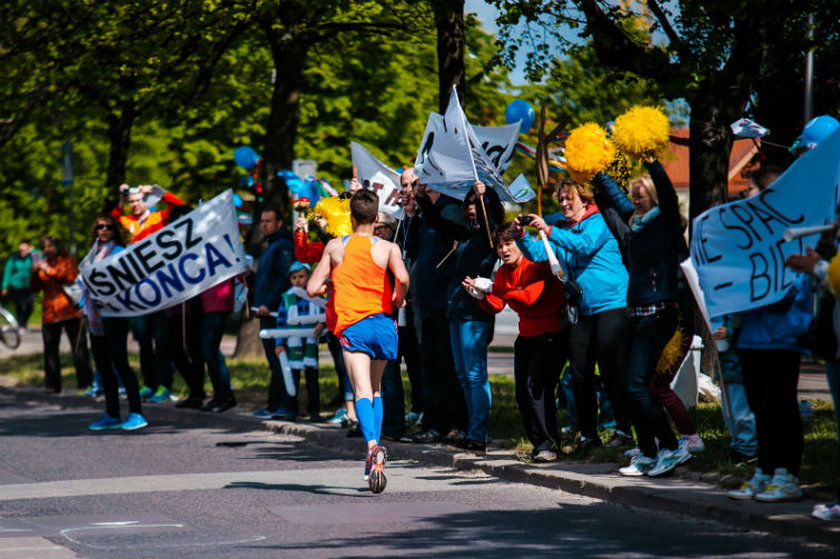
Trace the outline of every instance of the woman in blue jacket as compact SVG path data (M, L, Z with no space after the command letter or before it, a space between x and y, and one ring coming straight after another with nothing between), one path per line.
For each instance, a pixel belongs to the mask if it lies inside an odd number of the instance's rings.
M649 175L634 179L630 184L632 203L607 174L599 173L593 182L607 195L613 207L630 225L626 240L628 255L629 283L627 297L629 320L629 355L626 379L631 415L641 453L633 458L629 465L618 471L625 476L658 476L670 471L691 457L687 444L680 444L671 427L663 407L650 388L652 378L662 351L677 329L679 313L678 263L684 244L677 196L665 171L657 161L645 163Z
M549 226L537 215L530 215L532 226L545 233L568 279L575 280L582 290L578 304L579 315L577 323L571 326L569 334L570 368L581 433L578 452L584 455L590 448L602 445L597 430L597 400L594 368L597 363L615 414L617 429L608 445L613 446L632 444L625 392L620 384L625 365L626 313L626 298L628 278L617 243L593 199L592 192L586 187L572 180L563 180L557 188L556 195L565 219L559 226ZM517 243L525 257L533 261L547 260L544 244L522 233Z

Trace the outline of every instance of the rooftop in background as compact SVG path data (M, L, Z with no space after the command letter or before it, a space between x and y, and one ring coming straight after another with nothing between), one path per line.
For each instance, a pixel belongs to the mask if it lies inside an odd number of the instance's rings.
M672 139L670 149L671 155L662 158L661 162L677 191L688 191L689 185L689 152L688 143L689 133L688 129L672 129L671 135ZM728 193L730 198L738 198L740 192L747 187L748 179L743 177L744 170L749 168L749 163L757 152L760 145L760 139L755 143L750 139L736 139L730 154Z

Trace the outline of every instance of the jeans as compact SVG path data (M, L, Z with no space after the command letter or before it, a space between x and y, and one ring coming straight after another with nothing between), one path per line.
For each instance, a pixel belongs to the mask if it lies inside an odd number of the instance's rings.
M755 417L748 404L744 384L740 382L729 381L725 383L726 397L726 409L723 416L731 437L730 449L743 455L752 457L756 455L757 449L757 443Z
M652 392L650 384L662 351L677 329L678 314L675 309L666 309L654 315L630 318L629 323L630 334L629 338L630 348L626 382L629 397L631 418L635 427L640 450L647 457L655 459L658 449L654 438L659 438L659 448L672 450L677 448L678 442L672 430L662 405Z
M467 415L463 392L455 371L450 340L449 321L443 313L422 319L421 338L421 352L423 391L423 413L422 426L423 430L433 429L446 435L452 428L465 431L467 427Z
M383 406L383 418L381 436L389 438L398 439L405 435L405 424L404 417L405 413L404 392L400 367L401 359L388 360L381 381L381 394Z
M204 312L201 327L201 348L204 359L207 365L207 370L213 389L213 398L220 402L229 399L233 394L231 387L231 377L224 356L220 350L220 345L223 337L225 322L230 313L225 311Z
M745 389L748 403L755 416L758 447L757 467L770 474L777 468L786 468L792 475L797 475L800 468L804 446L804 433L798 403L798 382L801 355L797 352L784 350L770 350L744 349L738 353L743 370Z
M464 393L468 417L467 437L478 442L486 442L488 430L489 413L492 401L491 389L488 377L487 350L493 326L493 322L483 321L450 320L450 337L455 370Z
M104 336L90 335L91 348L95 364L101 375L102 386L105 398L106 413L112 417L120 417L120 409L118 387L119 380L125 388L130 413L142 414L141 404L138 381L128 362L127 351L128 319L119 317L103 318Z
M269 410L276 410L281 407L286 411L292 411L290 397L287 391L283 377L279 360L275 353L276 341L272 338L267 339L261 339L264 352L270 368L270 378L268 392L268 399L267 406ZM260 317L260 329L267 329L276 328L276 319L272 317Z
M154 392L160 385L171 390L173 377L172 364L166 350L168 342L168 326L165 311L159 311L151 314L130 318L131 329L140 349L140 358L141 372L144 384Z
M560 372L559 365L565 362L567 355L567 338L559 332L530 337L517 337L514 346L514 374L516 399L527 436L534 447L534 453L544 450L551 450L554 445L558 448L557 418L554 395Z
M66 334L70 343L76 374L77 386L82 389L89 387L93 379L93 372L91 368L86 337L82 329L82 323L80 318L76 318L53 323L46 323L42 325L42 336L44 347L45 387L57 393L62 389L61 369L59 358L60 335L63 330Z
M625 366L627 329L627 312L625 308L604 311L587 316L582 316L569 332L569 355L571 379L574 392L579 424L582 436L597 440L598 411L597 386L595 375L595 366L598 362L601 381L612 406L617 428L625 433L630 433L630 419L627 407L627 397L621 381Z

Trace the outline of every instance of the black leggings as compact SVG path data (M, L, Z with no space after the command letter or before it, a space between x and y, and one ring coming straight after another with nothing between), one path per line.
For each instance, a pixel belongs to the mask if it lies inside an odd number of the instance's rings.
M743 368L744 386L748 403L755 416L758 447L757 465L766 474L772 475L775 468L786 468L790 474L797 475L801 465L804 443L803 427L798 405L798 384L801 354L793 351L744 349L739 351L739 359Z
M624 370L626 366L627 312L624 307L600 312L589 316L580 317L579 322L572 327L569 333L569 356L575 401L581 433L585 437L597 439L597 399L595 377L595 365L597 361L607 396L611 402L618 429L627 434L631 434L631 424L628 409L626 392L623 385Z
M85 389L89 387L93 380L93 373L91 369L87 344L82 327L82 323L80 317L53 323L43 323L42 328L42 337L44 345L45 388L58 393L62 388L61 369L59 356L60 337L63 329L66 334L71 346L78 388Z
M536 452L543 450L550 450L554 444L559 450L557 427L557 419L555 399L554 395L560 374L558 363L565 363L567 352L567 337L557 332L530 337L517 337L514 346L514 374L516 399L526 433Z
M102 382L105 399L106 413L112 417L120 417L118 386L116 374L118 374L125 388L130 413L142 414L141 404L138 381L128 362L127 355L127 338L129 326L128 318L103 318L104 330L105 334L101 336L91 335L91 347L95 364L101 375Z

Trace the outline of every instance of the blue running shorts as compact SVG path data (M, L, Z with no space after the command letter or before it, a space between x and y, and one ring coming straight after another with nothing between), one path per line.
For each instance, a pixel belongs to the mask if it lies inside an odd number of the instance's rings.
M398 335L396 321L388 315L382 313L369 316L344 329L339 338L342 348L351 352L361 352L366 354L374 360L387 360L396 359L398 354Z

